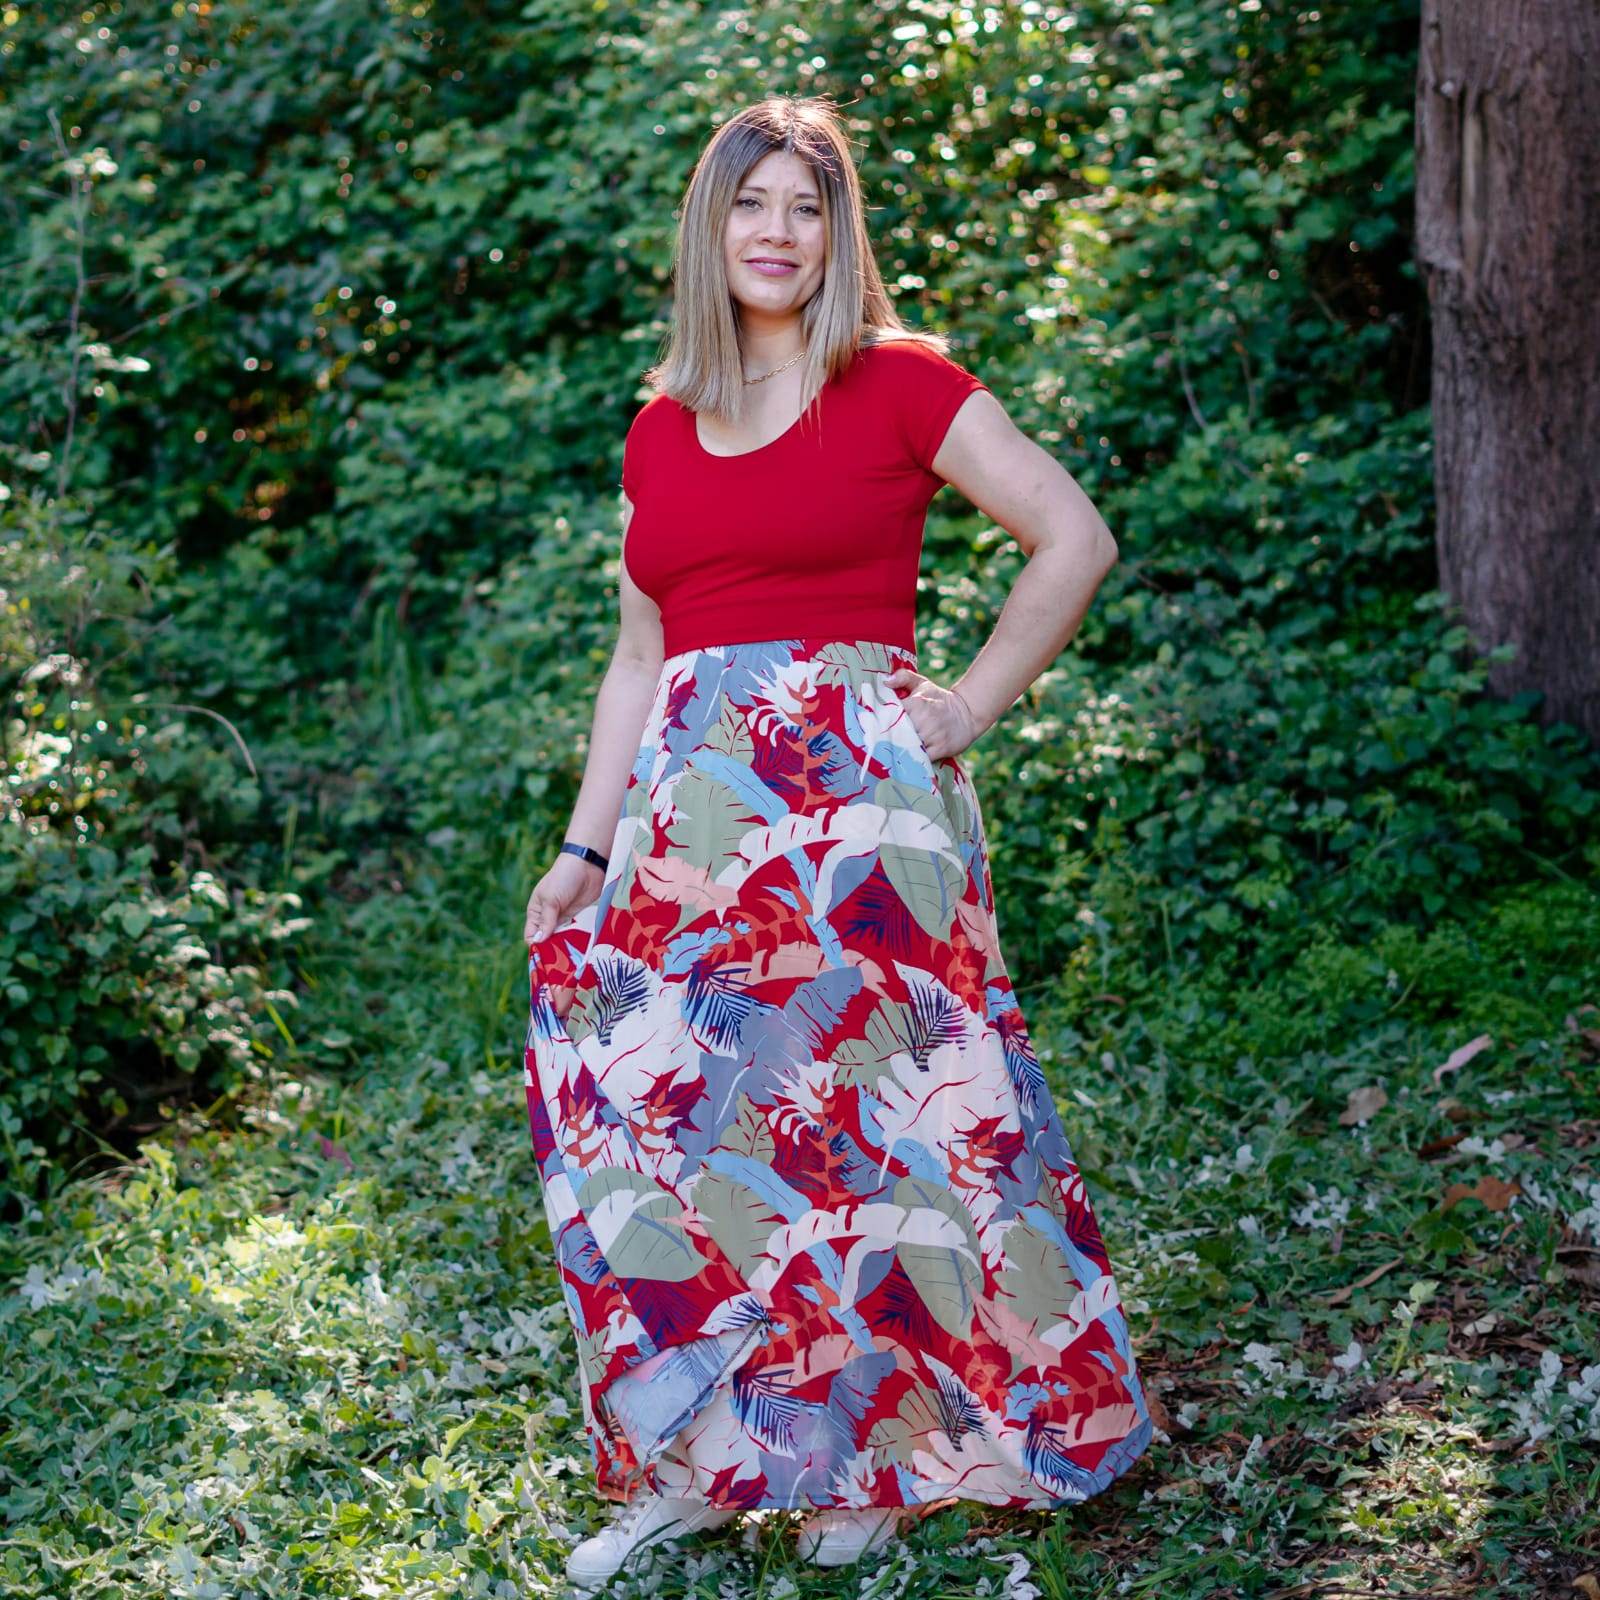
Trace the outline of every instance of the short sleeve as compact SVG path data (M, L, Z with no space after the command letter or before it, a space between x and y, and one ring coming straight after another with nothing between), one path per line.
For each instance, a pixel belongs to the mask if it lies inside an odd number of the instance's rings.
M973 393L989 388L978 377L931 346L913 341L896 341L893 347L895 355L895 401L902 437L911 458L923 469L929 472L958 410Z
M643 453L640 423L643 413L642 409L635 417L626 437L624 444L621 480L623 490L630 502L636 506L639 502L640 459Z

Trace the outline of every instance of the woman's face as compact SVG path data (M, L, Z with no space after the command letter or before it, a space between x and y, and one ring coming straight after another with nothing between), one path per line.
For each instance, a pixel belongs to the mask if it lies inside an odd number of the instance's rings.
M811 167L794 154L774 150L748 172L735 194L724 232L724 264L729 291L740 310L742 324L787 322L793 319L821 285L825 269L826 241L819 181Z

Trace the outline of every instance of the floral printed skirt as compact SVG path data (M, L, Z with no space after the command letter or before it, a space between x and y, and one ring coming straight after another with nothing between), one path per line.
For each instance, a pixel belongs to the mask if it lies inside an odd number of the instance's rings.
M957 760L931 761L885 675L916 660L885 644L806 639L706 647L667 658L627 792L600 901L531 948L526 1078L533 1137L563 1291L576 1330L584 1410L600 1491L621 1498L642 1485L730 1508L911 1506L954 1497L1008 1507L1055 1507L1098 1492L1141 1454L1151 1434L1110 1261L1002 964L977 797Z

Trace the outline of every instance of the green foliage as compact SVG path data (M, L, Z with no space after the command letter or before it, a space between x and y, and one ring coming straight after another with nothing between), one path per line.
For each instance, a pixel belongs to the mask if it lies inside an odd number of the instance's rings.
M1147 1388L1166 1408L1166 1437L1109 1493L1054 1517L963 1505L916 1524L871 1574L827 1572L798 1561L789 1516L701 1539L610 1589L619 1598L837 1600L897 1592L911 1600L995 1595L1008 1575L1051 1596L1267 1597L1300 1582L1359 1591L1536 1597L1584 1562L1600 1415L1582 1256L1560 1250L1564 1224L1597 1227L1593 1107L1557 1038L1499 1045L1441 1086L1432 1081L1445 1037L1401 1008L1337 1050L1215 1068L1209 1049L1167 1046L1135 1015L1098 1028L1080 1007L1039 1006L1032 1027L1117 1264ZM523 1111L503 1059L469 1070L452 1064L461 1019L444 1008L376 1070L291 1081L232 1132L188 1119L126 1166L74 1184L4 1234L0 1333L1 1593L22 1597L308 1596L561 1595L564 1552L608 1513L589 1495L573 1342L551 1262ZM1489 1176L1524 1187L1511 1210L1443 1203L1448 1186ZM1363 1125L1337 1123L1348 1089L1385 1086L1390 1102ZM1531 934L1529 906L1503 911L1485 955L1496 959ZM1545 935L1543 957L1590 985L1600 979L1600 941L1571 961Z
M92 675L87 660L136 648L143 638L136 578L148 581L164 564L160 552L129 549L74 509L13 496L0 509L0 544L7 576L0 630L0 901L0 1124L11 1180L31 1186L47 1161L80 1142L80 1109L106 1130L128 1119L136 1107L203 1082L228 1094L258 1079L273 1051L267 1037L296 997L271 985L281 943L303 929L298 896L224 884L190 833L197 825L215 836L250 816L260 797L237 752L195 733L196 708L153 701L147 693L113 704Z

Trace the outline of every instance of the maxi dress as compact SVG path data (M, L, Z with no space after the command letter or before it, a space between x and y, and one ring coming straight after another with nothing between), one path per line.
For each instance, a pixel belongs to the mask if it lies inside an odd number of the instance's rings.
M897 341L862 350L848 374L824 386L818 420L745 457L716 458L699 447L692 414L659 395L630 429L623 478L635 508L624 554L632 578L661 606L666 656L617 823L600 900L531 947L526 1079L532 1134L563 1294L575 1329L584 1415L600 1493L624 1499L643 1486L736 1509L897 1507L958 1498L1006 1507L1053 1508L1097 1493L1141 1455L1152 1431L1109 1258L1001 957L979 801L959 759L931 760L885 675L916 662L912 626L923 513L939 482L928 467L952 416L981 382L929 346Z

